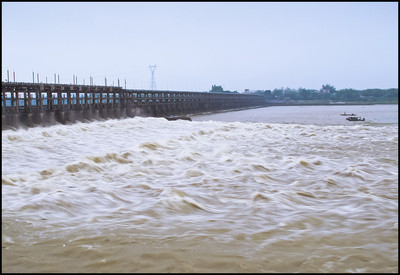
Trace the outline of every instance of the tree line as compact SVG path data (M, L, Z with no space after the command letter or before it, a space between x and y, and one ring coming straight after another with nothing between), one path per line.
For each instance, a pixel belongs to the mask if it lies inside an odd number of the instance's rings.
M253 94L263 95L267 101L285 101L308 100L344 101L382 102L398 102L398 88L382 89L378 89L376 88L372 89L358 90L349 88L338 90L332 85L328 84L324 84L319 90L302 88L294 89L288 88L281 88L272 90L258 90L250 93ZM210 92L225 93L239 93L236 91L224 91L222 87L220 86L213 85Z

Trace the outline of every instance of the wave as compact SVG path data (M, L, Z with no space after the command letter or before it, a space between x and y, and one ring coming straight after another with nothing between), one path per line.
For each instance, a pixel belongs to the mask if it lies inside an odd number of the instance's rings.
M392 264L397 248L391 244L397 239L398 157L398 127L393 125L377 126L331 126L237 122L199 121L177 121L173 123L161 118L134 118L94 123L57 126L16 131L2 131L2 186L3 218L7 248L58 239L65 243L79 237L87 240L97 237L102 240L101 246L108 246L104 236L114 241L114 247L122 244L113 237L118 235L123 241L163 243L167 238L173 248L182 242L184 247L199 246L209 241L232 252L234 256L256 259L261 270L281 270L263 261L267 252L275 259L292 260L289 251L297 251L297 259L312 265L312 256L322 255L326 258L338 257L348 264L347 253L357 254L350 245L369 252L366 259L373 259L379 251L384 253L378 257L380 263ZM318 265L320 271L332 271L336 264L326 260ZM359 261L367 271L375 270L374 264ZM125 259L121 253L117 253L117 262ZM354 264L351 268L361 268L361 264ZM88 267L93 261L86 259ZM76 247L71 251L82 251Z

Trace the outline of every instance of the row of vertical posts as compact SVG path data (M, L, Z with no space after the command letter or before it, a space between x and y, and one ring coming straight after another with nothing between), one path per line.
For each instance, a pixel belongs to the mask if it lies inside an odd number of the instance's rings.
M60 84L60 75L54 74L54 84ZM78 77L75 75L73 75L73 85L78 85ZM90 76L89 82L90 82L89 86L94 86L94 81L93 77ZM33 71L32 74L32 83L35 84L35 73ZM10 82L9 71L8 69L7 72L7 82ZM16 81L15 72L13 72L13 82L15 83ZM36 83L40 83L39 74L38 72L37 74L37 81ZM120 81L118 77L118 86L116 87L120 87ZM105 86L107 86L107 78L105 78ZM85 85L85 79L83 79L83 85ZM126 88L126 78L125 81L125 90ZM47 78L46 76L46 82L45 82L47 85ZM57 80L57 76L58 78L58 83Z

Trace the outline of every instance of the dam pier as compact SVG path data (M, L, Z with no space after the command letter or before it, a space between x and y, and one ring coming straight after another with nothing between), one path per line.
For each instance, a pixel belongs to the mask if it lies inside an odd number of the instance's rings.
M234 94L199 92L124 89L120 87L108 86L78 85L33 83L3 82L1 95L2 103L2 130L20 126L31 127L40 125L46 126L58 123L66 124L81 121L89 121L114 118L123 118L139 116L147 116L162 117L170 115L182 115L242 108L248 108L260 106L265 106L264 96L243 94Z

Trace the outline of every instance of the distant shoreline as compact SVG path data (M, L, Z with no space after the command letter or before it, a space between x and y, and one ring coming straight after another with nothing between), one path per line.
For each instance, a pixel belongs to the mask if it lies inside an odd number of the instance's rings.
M269 106L292 106L307 105L311 106L318 105L325 105L329 106L334 105L398 105L398 101L392 102L387 102L389 101L384 102L374 101L369 102L361 101L353 101L355 102L349 101L345 102L325 101L310 100L308 101L304 100L300 100L298 101L277 102L267 102L266 104Z
M286 103L273 103L275 104L267 103L266 105L247 107L231 109L223 110L212 111L208 112L194 113L188 114L188 116L194 116L210 114L222 113L238 111L245 110L263 108L267 107L282 106L338 106L365 105L398 105L398 103L389 103L367 102L340 102L330 103L326 102L314 103L299 103L290 102Z

